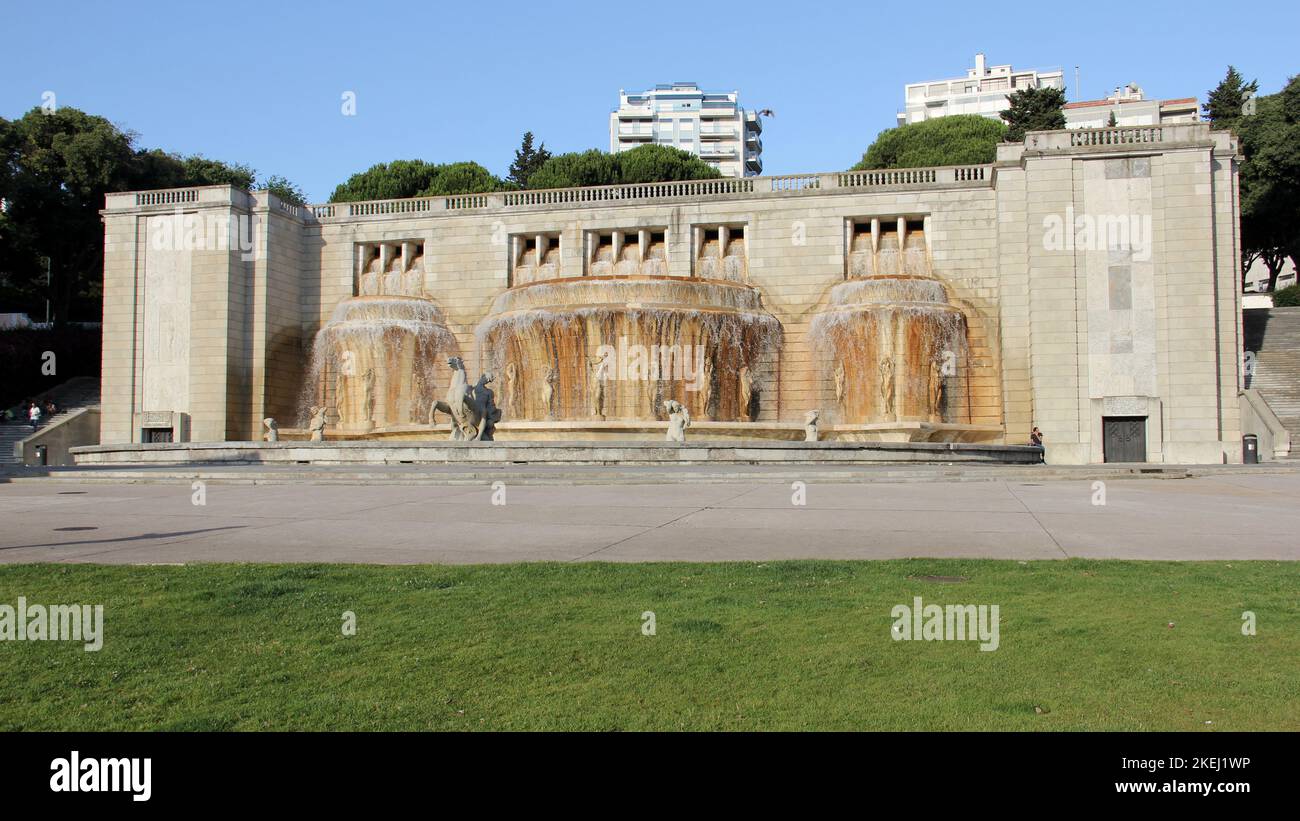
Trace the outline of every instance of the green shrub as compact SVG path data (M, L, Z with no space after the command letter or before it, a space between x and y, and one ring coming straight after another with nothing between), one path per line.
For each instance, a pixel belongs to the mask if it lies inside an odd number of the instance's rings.
M991 163L996 159L996 147L1007 132L1007 126L999 121L976 115L951 115L889 129L880 133L853 170L926 167Z
M339 185L330 198L330 202L375 200L476 193L500 190L512 187L477 163L463 162L436 164L418 160L399 160L388 163L380 163L363 172L351 176L347 182Z
M1294 285L1275 291L1273 295L1273 303L1275 307L1300 307L1300 285Z
M610 154L594 149L554 156L529 178L529 187L533 189L574 187L717 178L721 176L718 170L689 152L668 146L650 144L622 152Z

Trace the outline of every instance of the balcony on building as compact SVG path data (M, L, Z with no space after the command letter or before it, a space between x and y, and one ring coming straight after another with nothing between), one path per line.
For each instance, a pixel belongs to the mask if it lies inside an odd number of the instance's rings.
M715 159L731 159L737 157L737 149L733 146L714 144L708 145L701 145L699 154L702 158Z
M734 104L729 103L724 105L720 104L712 105L706 101L699 110L699 114L701 118L715 119L720 118L734 118L736 114L736 108Z
M698 131L699 136L701 140L733 140L737 138L737 131L733 128L711 124L709 125L702 125Z

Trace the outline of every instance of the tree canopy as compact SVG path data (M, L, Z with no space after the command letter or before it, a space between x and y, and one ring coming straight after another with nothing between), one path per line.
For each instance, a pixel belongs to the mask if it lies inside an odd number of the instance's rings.
M587 151L563 154L552 157L530 178L529 188L557 188L716 178L721 176L719 171L690 152L668 146L649 144L626 151L612 154L593 149Z
M1242 278L1256 259L1261 260L1269 270L1269 290L1273 290L1284 262L1289 257L1300 269L1300 77L1292 77L1282 92L1257 98L1256 114L1243 116L1229 108L1218 121L1238 134L1243 155L1239 176L1242 244ZM1234 71L1223 81L1232 85Z
M244 164L230 164L198 156L183 157L156 149L136 149L136 134L121 129L104 118L69 107L49 111L36 107L17 120L0 119L0 197L5 203L0 215L0 309L43 315L45 298L50 300L53 320L59 324L71 318L98 319L103 250L103 227L99 215L107 192L227 184L246 189L259 187L255 171ZM271 177L265 182L282 198L301 203L301 192L284 177ZM46 288L46 260L48 259L51 284Z
M1007 126L1000 122L977 115L952 115L887 129L881 132L852 170L902 168L989 163L996 159L996 147L1007 132Z
M547 150L544 143L537 149L533 148L534 134L529 130L523 136L520 149L515 151L515 161L511 164L507 178L511 182L522 188L528 188L530 178L552 157L551 152Z
M718 170L692 153L669 146L649 144L612 155L619 170L619 182L627 184L717 178L722 176Z
M488 192L508 187L506 183L479 164L472 162L459 162L444 164L431 163L421 160L398 160L387 163L378 163L365 171L353 175L344 183L338 185L330 198L331 202L389 199Z
M1230 65L1224 79L1212 90L1207 93L1207 100L1202 106L1203 115L1210 121L1212 129L1220 129L1231 128L1243 115L1244 104L1248 94L1254 94L1258 88L1257 81L1245 82L1243 77L1235 67Z
M721 176L717 170L691 153L666 146L648 145L614 155L594 149L551 156L543 147L530 154L531 142L526 134L524 143L516 153L516 163L511 165L511 178L504 180L493 175L484 167L472 162L437 164L419 160L401 160L378 164L363 172L354 175L337 187L330 198L331 202L406 198L427 196L478 193L517 189L524 184L532 189L590 186L675 180L715 178ZM535 159L544 154L546 159L538 165Z
M1008 95L1009 108L1000 112L1000 117L1007 123L1008 128L1005 139L1010 142L1020 142L1024 140L1025 134L1031 131L1054 130L1065 129L1066 123L1063 108L1066 101L1064 91L1060 89L1044 87L1031 87L1016 91Z

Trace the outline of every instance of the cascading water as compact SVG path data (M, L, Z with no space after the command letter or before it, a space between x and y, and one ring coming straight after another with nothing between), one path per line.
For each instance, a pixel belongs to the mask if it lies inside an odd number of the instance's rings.
M516 266L514 276L514 282L518 285L555 278L558 274L560 265L560 256L559 247L554 247L547 250L540 265L532 262L524 262Z
M387 295L392 296L420 296L423 285L423 255L417 251L404 270L402 257L396 256L389 260L387 270L380 271L381 261L378 253L368 259L358 279L358 289L361 296Z
M931 274L923 233L909 233L900 249L896 231L882 234L874 251L870 234L855 235L849 258L849 279L832 287L827 308L816 316L809 331L831 394L826 400L841 424L877 424L895 422L968 423L970 418L968 391L965 385L968 358L967 321L961 310L949 302L945 286Z
M424 298L396 296L362 296L344 300L316 336L300 410L302 425L313 405L331 409L330 417L340 431L364 432L379 428L426 423L430 404L441 395L449 379L446 358L459 354L457 344L436 304Z
M662 418L663 401L673 399L685 405L696 420L749 421L757 415L762 385L773 371L782 340L781 324L762 308L760 292L744 285L679 277L641 276L623 277L592 276L520 286L500 294L476 332L490 369L497 373L497 400L507 420L649 420ZM652 254L638 266L658 270L666 261ZM628 258L617 266L631 266L636 261Z
M734 282L744 282L746 275L746 259L743 239L734 239L730 241L725 255L719 255L719 240L711 239L703 244L697 262L697 271L700 277L706 279L718 279Z

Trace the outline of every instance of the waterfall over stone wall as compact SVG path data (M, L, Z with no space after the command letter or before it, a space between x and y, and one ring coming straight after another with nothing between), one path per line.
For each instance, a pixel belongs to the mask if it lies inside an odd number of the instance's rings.
M388 427L426 423L430 405L449 381L446 358L457 354L457 345L437 306L428 299L397 296L362 296L344 300L316 336L299 412L304 425L310 406L329 407L331 420L341 432L364 432Z

